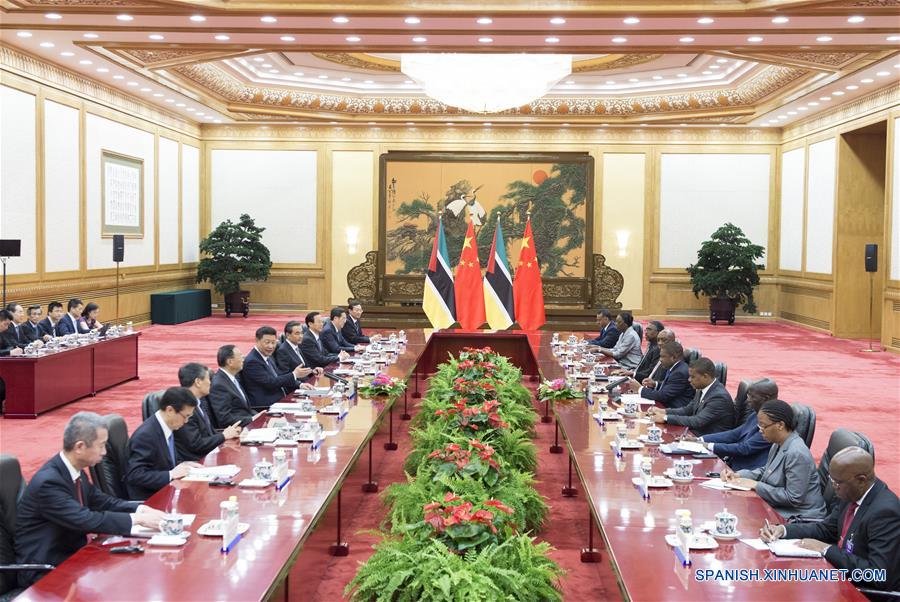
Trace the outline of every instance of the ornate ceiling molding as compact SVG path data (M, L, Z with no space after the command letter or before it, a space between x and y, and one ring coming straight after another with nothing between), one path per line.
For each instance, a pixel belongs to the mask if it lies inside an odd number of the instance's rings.
M885 87L857 99L816 115L808 119L786 127L783 133L783 141L788 142L840 124L851 119L857 119L884 110L896 110L900 105L900 85L894 84Z
M181 65L218 60L255 52L254 50L225 51L204 49L172 48L155 48L119 46L106 45L105 48L123 58L144 68L157 69L166 68Z

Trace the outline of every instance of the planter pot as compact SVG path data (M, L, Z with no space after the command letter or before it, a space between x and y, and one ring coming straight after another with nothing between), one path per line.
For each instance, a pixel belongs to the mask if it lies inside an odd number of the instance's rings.
M710 314L710 321L714 326L718 320L726 320L729 325L733 324L735 320L735 309L737 304L735 300L727 298L720 298L710 298L709 302Z
M231 313L241 313L245 319L248 316L250 307L250 295L249 291L236 291L225 296L225 309L226 317L230 317Z

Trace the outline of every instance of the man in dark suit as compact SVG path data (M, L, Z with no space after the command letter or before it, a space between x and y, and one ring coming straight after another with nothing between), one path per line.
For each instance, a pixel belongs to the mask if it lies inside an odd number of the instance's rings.
M731 430L704 435L699 440L706 445L710 452L714 453L724 460L732 470L752 470L766 465L772 444L764 438L759 428L758 413L765 402L778 399L778 387L774 380L762 379L751 384L747 391L747 401L750 411L745 421ZM740 420L736 407L735 420Z
M223 427L237 422L244 428L264 412L256 413L251 407L249 399L238 377L243 368L244 361L243 354L235 345L230 344L220 347L217 353L217 362L219 369L212 378L208 399L216 427Z
M735 407L731 395L715 376L715 367L712 361L707 358L698 358L689 366L689 381L696 393L693 399L687 406L664 409L660 408L651 408L649 417L656 422L688 427L695 435L703 435L731 430L735 424Z
M0 357L9 356L15 356L22 355L23 349L19 346L17 341L11 333L7 332L11 329L13 317L11 313L4 309L0 309Z
M84 304L82 300L77 298L73 298L68 301L67 308L67 312L62 318L57 325L57 329L59 336L87 332L86 326L82 326L81 316L84 308Z
M43 342L43 335L39 326L43 309L40 305L31 305L26 310L27 319L22 325L20 332L20 336L24 336L28 343L39 341Z
M360 319L363 313L363 307L359 300L350 298L348 301L348 318L342 329L342 333L346 341L351 344L356 345L367 344L380 338L377 334L370 337L364 334L361 326Z
M866 450L853 446L839 451L831 460L829 466L830 479L837 496L841 501L822 522L773 525L762 528L760 535L765 542L780 538L801 539L800 546L820 553L834 567L851 571L855 569L883 569L887 575L884 581L854 581L857 585L879 590L900 591L900 500L874 473L874 459Z
M171 387L165 391L159 403L159 409L136 429L129 441L127 449L128 469L124 479L129 496L135 499L147 499L172 481L186 476L192 466L198 466L192 462L177 463L174 438L174 432L183 427L191 418L196 408L197 400L189 390L182 387Z
M5 333L0 336L5 336L8 340L7 346L11 347L16 346L23 349L37 339L31 338L25 330L25 325L28 321L25 311L21 304L13 302L7 305L5 309L12 315L12 321ZM38 348L43 345L43 341L37 341Z
M664 330L664 326L660 321L653 320L648 322L644 330L644 337L647 342L647 347L638 365L633 371L625 370L618 370L613 373L614 375L627 376L634 378L637 382L641 382L645 379L650 377L652 372L659 362L659 350L658 337L660 332Z
M212 422L209 402L207 398L211 389L210 371L206 366L196 363L187 363L178 370L179 384L190 391L197 401L197 406L192 418L180 429L174 431L177 461L195 461L204 457L226 440L238 438L241 432L240 419L228 426L220 433L216 431Z
M310 366L324 368L329 365L343 360L347 358L348 354L343 350L337 353L329 353L325 348L321 340L321 333L324 327L324 317L318 312L311 312L306 315L305 321L307 326L307 330L304 334L300 349L304 357Z
M246 356L241 374L241 383L252 407L256 409L266 409L298 388L313 388L308 383L301 383L301 379L305 378L313 372L310 367L297 366L290 372L278 373L273 355L277 344L276 330L269 326L262 326L255 332L256 343L253 349Z
M57 301L53 301L48 304L48 313L47 317L40 321L39 325L41 332L42 339L46 341L53 337L60 336L58 329L58 325L64 314L63 307L61 303Z
M614 347L618 341L621 333L617 328L614 322L612 314L606 309L599 309L597 313L597 323L600 327L599 335L595 338L589 341L590 345L598 346L602 348L610 349Z
M278 345L273 355L276 368L279 373L284 373L293 371L297 366L309 367L306 360L300 350L300 346L303 336L303 323L297 320L290 320L285 325L284 329L283 342ZM307 378L310 378L318 375L314 374Z
M346 310L338 307L332 309L330 313L330 320L324 324L320 337L324 347L328 353L335 354L341 351L354 352L357 348L345 339L342 333L342 330L348 320Z
M128 535L134 525L156 528L163 515L160 511L141 505L137 502L121 500L103 493L88 480L84 471L100 462L105 455L108 433L106 419L94 413L80 411L70 419L63 436L63 449L40 468L26 488L18 505L15 529L15 550L17 563L58 565L85 545L89 533ZM39 572L23 572L18 574L19 586L26 588L43 575Z
M673 341L665 344L660 350L660 365L665 371L662 380L653 382L646 381L640 385L634 380L630 381L630 388L638 388L639 394L644 398L653 400L668 408L682 407L689 404L695 396L695 392L689 381L689 370L683 359L683 348L681 344Z

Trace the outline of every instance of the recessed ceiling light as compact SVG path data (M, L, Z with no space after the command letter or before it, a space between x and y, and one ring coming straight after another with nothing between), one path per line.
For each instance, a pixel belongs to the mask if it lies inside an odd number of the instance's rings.
M350 77L344 77L340 79L342 80L340 81L348 82L352 81L352 78Z
M277 18L273 16L262 16L260 19L261 22L268 23L275 23L277 22Z
M151 88L145 87L144 87L140 89L140 91L146 93L146 92L150 92L152 91Z
M419 24L421 21L418 17L412 16L405 18L404 21L406 24L413 25Z
M678 72L677 77L682 78L686 78L687 76L687 74L685 73L679 73Z
M75 53L70 51L64 51L60 53L60 55L66 57L70 57L74 56Z
M326 74L322 74L317 77L320 79L328 79L329 76Z
M852 24L856 24L861 23L865 21L865 16L855 15L853 16L848 17L847 22Z
M629 80L628 81L632 83L636 83L640 81L640 79L638 78L629 78Z
M362 83L367 84L374 84L374 81L372 80L366 80Z
M715 61L720 64L724 64L728 62L728 59L722 58L720 58Z
M115 75L114 74L113 79L117 80L121 80L125 78L124 77L123 75Z
M19 31L18 33L17 31L17 36L23 38L28 38L32 37L33 33L26 31Z
M815 101L814 101L807 103L807 107L808 106L812 107L819 106L819 103Z
M476 24L483 25L489 25L493 23L492 19L488 17L481 17L476 20Z
M492 43L493 41L493 39L489 37L480 37L479 39L478 37L478 42L483 43Z
M214 36L215 39L221 41L226 41L230 40L230 36L223 34L219 34Z
M91 65L93 61L85 59L79 61L79 64L84 65Z
M163 40L164 38L164 36L160 34L150 34L148 37L153 40Z
M452 122L445 122L445 125L449 126L453 126L455 124Z
M218 119L213 120L213 123L217 123L218 124L222 123L222 120Z
M298 77L302 77L304 76L304 72L294 72L293 75Z
M565 123L560 124L564 127L568 127L570 124L566 122L567 123Z
M702 17L697 20L698 25L699 24L705 25L714 23L714 19L709 17Z
M605 84L609 85L613 85L617 82L614 80L607 80L606 79Z
M771 21L772 23L777 24L782 24L787 23L789 22L789 18L785 16L775 16Z
M346 41L352 43L360 42L361 38L357 36L349 36L345 38Z
M712 71L707 70L702 72L702 75L712 75L713 73L713 71Z
M895 42L900 41L900 35L893 35L886 38L887 41Z
M628 17L623 20L624 23L628 25L632 25L640 23L640 19L636 17Z
M714 64L709 66L709 69L719 69L721 68L720 65Z
M566 19L561 17L554 17L549 20L550 24L557 25L561 25L566 23Z
M653 78L651 79L656 80L662 80L663 78L663 77L659 75L655 75L651 77Z
M796 115L797 113L797 111L788 111L787 115Z
M618 44L625 43L627 42L627 38L623 37L615 37L610 40L614 43Z
M559 42L561 40L557 37L549 37L545 38L545 43L549 43L554 44Z
M110 69L102 67L101 68L97 68L96 71L99 73L108 73Z
M46 19L54 20L58 20L62 19L62 15L61 15L57 13L48 13L44 15Z
M759 36L751 36L747 38L747 42L756 43L761 42L763 41L763 37Z
M53 48L55 45L51 42L41 42L40 45L41 47L48 48Z
M890 75L890 72L886 71L880 71L875 74L880 77L885 77Z
M816 41L821 42L829 42L833 40L834 39L830 36L824 35L816 37Z
M860 80L861 83L866 84L873 83L874 81L874 79L869 78L865 78Z
M831 93L833 97L834 96L842 96L845 94L844 92L840 90L836 90Z
M345 24L349 22L349 18L348 18L344 16L336 16L331 20L335 23L341 24Z
M154 93L153 96L159 98L163 97L165 95L162 93Z
M252 60L255 62L264 62L266 59L263 57L254 57Z
M802 112L803 111L807 111L808 109L808 107L802 106L800 107L798 107L797 110Z
M139 85L138 82L134 81L131 81L127 82L127 84L128 86L135 87Z
M412 38L413 43L423 43L427 42L427 38L421 36L417 36Z
M404 83L406 85L413 85L415 82L411 80L405 80Z
M194 22L202 22L206 21L206 17L202 15L192 15L189 19Z
M171 103L170 104L175 102L175 100L170 98L168 98L163 102L167 103ZM184 106L183 102L182 104L175 106Z
M280 40L286 42L291 42L295 41L295 37L293 36L289 36L285 35L280 37Z
M100 36L99 35L95 33L85 33L84 32L83 37L89 39L96 39Z
M269 73L273 74L277 74L281 72L280 71L275 69L271 69L270 68Z
M568 85L572 85L576 83L575 80L567 80L565 83Z
M185 110L188 112L192 112L196 111L196 109L192 107L187 107Z
M690 43L695 41L694 37L686 36L685 37L681 37L678 42L685 43Z
M185 107L187 105L184 103L177 103L175 106L179 108ZM169 102L172 100L170 99L165 102ZM172 102L174 102L173 100Z
M205 113L199 112L198 113L197 111L196 116L200 116L201 117L205 116Z
M778 115L776 119L783 120L787 119L787 115Z
M125 22L128 22L133 20L133 16L126 14L120 14L116 16L117 20Z

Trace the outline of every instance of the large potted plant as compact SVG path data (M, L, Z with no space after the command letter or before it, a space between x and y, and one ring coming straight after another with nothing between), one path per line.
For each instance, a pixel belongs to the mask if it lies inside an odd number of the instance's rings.
M740 228L730 223L726 223L712 234L710 239L702 243L696 263L686 268L691 278L693 292L697 298L701 294L709 298L711 324L716 324L717 320L727 320L729 325L735 322L735 307L740 304L747 313L756 313L756 307L753 296L754 287L759 285L758 269L762 268L755 262L763 256L764 250L762 246L753 244L744 234Z
M200 251L206 255L198 263L197 274L197 282L209 281L218 293L224 296L226 317L233 312L241 312L246 319L249 313L249 291L241 290L241 283L247 281L263 281L268 279L272 264L269 250L261 241L261 236L265 228L258 227L249 215L242 214L237 223L227 220L218 225L200 244Z

